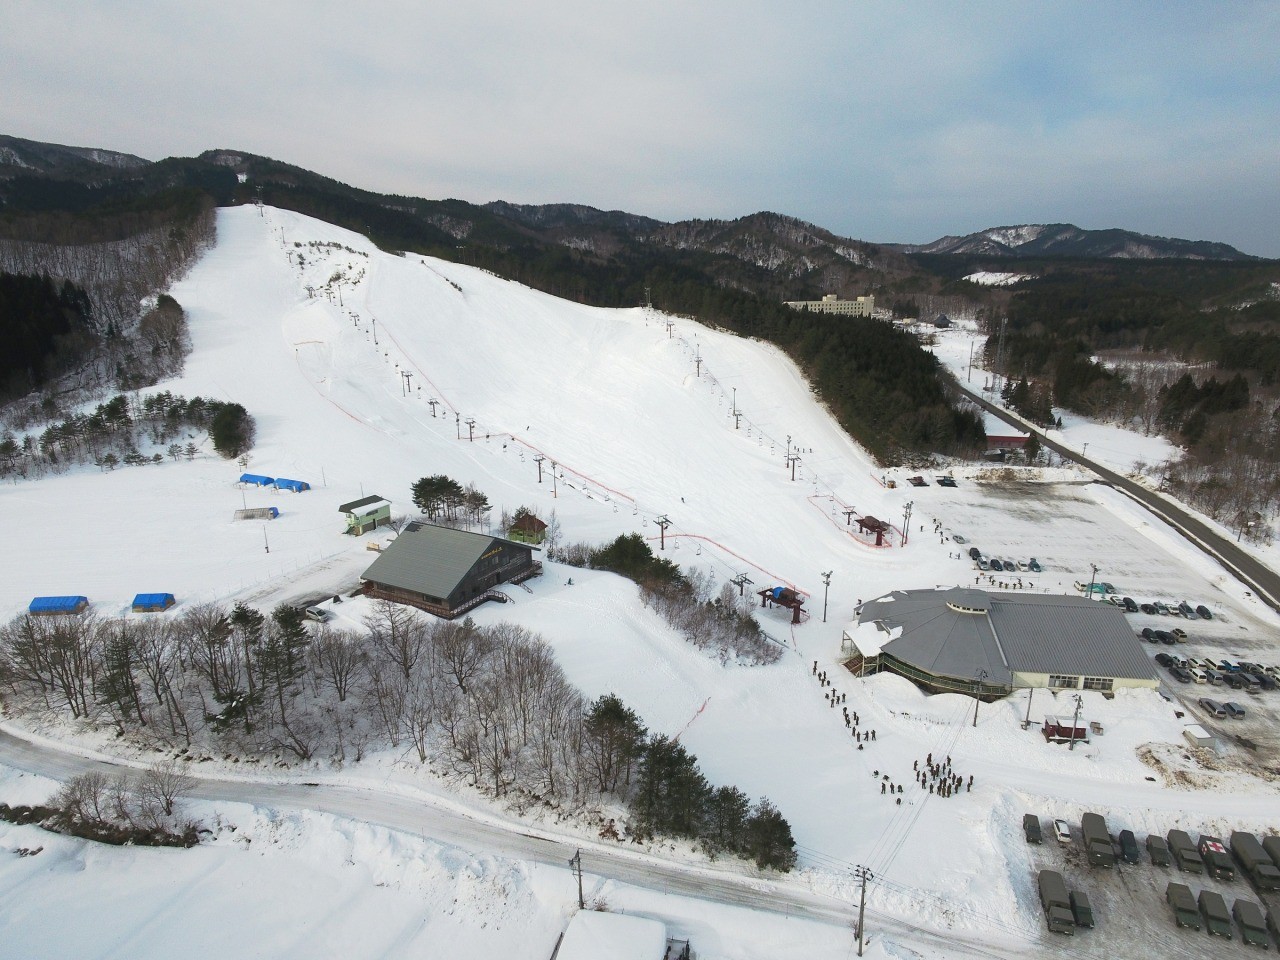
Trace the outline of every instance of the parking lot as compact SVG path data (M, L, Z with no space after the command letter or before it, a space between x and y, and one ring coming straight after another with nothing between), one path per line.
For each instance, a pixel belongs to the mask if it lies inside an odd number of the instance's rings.
M1096 926L1092 929L1078 929L1073 937L1045 934L1045 943L1058 954L1085 957L1122 957L1135 955L1189 958L1244 956L1258 953L1258 948L1241 943L1238 928L1232 941L1175 925L1172 910L1165 901L1166 886L1171 880L1186 884L1196 897L1204 888L1220 893L1229 909L1237 898L1249 899L1267 909L1268 904L1239 873L1234 881L1218 880L1206 874L1195 875L1178 870L1176 866L1158 867L1151 862L1145 847L1146 833L1136 834L1141 853L1137 865L1120 861L1112 868L1091 867L1085 858L1079 823L1070 823L1071 843L1064 845L1054 840L1052 817L1041 817L1044 839L1042 845L1028 845L1033 874L1044 868L1062 872L1069 890L1084 890L1092 903ZM1114 837L1122 827L1109 822L1108 827ZM1133 952L1126 952L1125 944L1135 944ZM1188 827L1172 822L1167 827ZM1189 828L1193 841L1198 835Z
M956 581L986 587L1074 594L1076 583L1111 583L1119 595L1131 597L1138 603L1187 601L1192 607L1204 605L1214 614L1210 620L1141 613L1127 614L1136 635L1144 628L1186 631L1187 639L1175 645L1142 643L1152 657L1160 650L1190 659L1243 660L1280 666L1280 631L1275 614L1246 592L1234 579L1175 532L1117 492L1100 484L1015 482L968 484L953 489L925 488L915 491L917 509L936 518L949 536L960 534L967 542L957 546ZM1220 762L1248 767L1268 779L1280 779L1280 690L1251 694L1222 685L1179 683L1163 668L1155 667L1165 692L1188 721L1204 724L1226 749ZM986 556L1026 561L1035 556L1043 572L980 572L967 551L974 545ZM1196 704L1200 697L1237 702L1246 709L1244 719L1215 719Z

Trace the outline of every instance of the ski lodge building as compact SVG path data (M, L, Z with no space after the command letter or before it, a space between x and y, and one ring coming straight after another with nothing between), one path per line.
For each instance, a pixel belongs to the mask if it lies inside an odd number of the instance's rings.
M410 605L446 619L454 619L488 599L507 602L508 597L492 588L503 582L517 583L541 573L541 563L532 560L532 547L493 536L430 524L414 522L408 525L404 531L384 549L362 576L363 592L368 596Z
M896 591L860 605L857 619L845 631L842 647L849 669L859 674L887 671L903 676L929 692L961 692L992 701L1021 688L1086 689L1107 692L1126 687L1158 688L1159 683L1153 665L1120 609L1108 603L1074 596L1005 592L995 593L966 587Z

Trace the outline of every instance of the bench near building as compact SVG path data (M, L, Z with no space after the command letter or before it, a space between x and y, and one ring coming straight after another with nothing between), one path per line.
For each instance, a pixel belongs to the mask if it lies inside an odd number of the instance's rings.
M1159 682L1151 662L1119 607L1081 597L1010 592L995 593L966 587L896 591L860 605L857 620L845 630L842 648L850 669L862 674L887 671L906 677L928 692L962 692L988 699L1000 698L1020 688L1087 689L1107 692L1126 687L1158 688Z
M506 596L492 589L498 584L505 582L519 583L541 573L541 563L532 560L532 547L494 536L416 522L408 525L404 531L384 549L362 576L363 592L370 597L408 604L447 619L457 617L488 599L506 601Z

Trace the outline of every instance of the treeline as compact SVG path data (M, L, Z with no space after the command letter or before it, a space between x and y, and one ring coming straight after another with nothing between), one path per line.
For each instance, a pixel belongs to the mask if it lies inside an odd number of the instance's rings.
M97 333L105 338L130 336L140 317L139 304L163 290L182 275L198 254L212 244L217 227L213 199L197 190L186 189L84 210L7 211L0 219L0 270L27 275L47 274L72 281L89 295ZM108 366L98 374L109 376L115 371Z
M639 533L621 535L603 548L586 544L548 545L548 558L574 566L611 571L635 581L640 588L643 602L658 612L671 627L697 648L714 652L722 662L734 660L761 665L775 663L781 656L781 649L760 627L754 617L755 606L751 598L740 596L731 584L725 583L716 592L713 578L698 571L684 573L670 560L656 556Z
M241 404L202 397L188 398L166 391L142 396L118 394L90 411L66 415L38 432L27 432L20 438L9 428L0 435L0 477L36 478L77 465L92 463L104 469L162 461L166 454L176 462L183 457L190 461L196 454L195 431L207 432L215 451L227 459L237 457L252 447L256 427L252 417ZM53 408L42 406L34 413L51 412Z
M374 748L402 749L424 763L518 806L541 804L578 810L607 799L632 805L632 835L686 837L710 850L749 855L760 865L788 870L796 859L789 826L768 800L753 804L736 788L713 788L697 769L696 759L669 738L649 734L633 712L612 695L590 703L568 682L545 640L514 624L479 627L470 620L447 622L424 617L414 609L382 601L374 604L361 633L321 626L312 634L298 609L282 604L266 614L244 604L193 606L178 616L131 619L21 616L0 628L0 678L8 708L17 713L51 713L89 723L110 723L123 735L162 747L238 753L260 761L275 755L356 763Z
M1005 399L1037 423L1052 423L1054 406L1167 436L1184 450L1179 459L1159 466L1163 487L1244 536L1267 540L1280 491L1280 442L1277 420L1280 415L1280 304L1275 292L1280 270L1274 263L1180 263L1058 264L1038 280L1020 285L1009 298L1003 372L1009 379ZM999 348L998 327L993 323L986 347L988 363L993 363ZM1099 351L1107 351L1108 363L1097 359Z
M16 398L42 386L79 363L96 343L91 304L84 290L67 280L55 281L47 273L28 275L0 272L0 335L6 347L0 354L0 401Z

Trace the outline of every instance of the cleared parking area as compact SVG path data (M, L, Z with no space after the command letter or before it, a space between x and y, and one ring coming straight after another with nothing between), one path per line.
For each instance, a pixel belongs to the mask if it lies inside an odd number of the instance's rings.
M1118 856L1115 867L1090 867L1082 844L1080 823L1070 823L1071 842L1065 845L1054 840L1053 820L1043 817L1045 841L1040 846L1028 845L1034 871L1049 869L1061 872L1069 889L1085 891L1092 904L1095 928L1078 930L1072 937L1046 934L1046 946L1055 954L1085 957L1157 956L1175 958L1227 957L1256 955L1260 948L1243 944L1237 928L1231 941L1192 929L1177 927L1164 893L1170 881L1186 884L1196 897L1202 889L1220 893L1229 909L1236 899L1246 899L1267 908L1268 903L1242 876L1230 881L1180 871L1176 866L1160 867L1153 864L1145 848L1146 834L1138 834L1139 863L1129 865ZM1121 827L1107 823L1113 838ZM1195 840L1196 831L1183 825ZM1170 822L1169 828L1181 826Z
M1160 601L1175 608L1180 601L1210 609L1213 619L1141 613L1127 615L1136 635L1145 628L1186 632L1185 642L1144 644L1152 656L1161 651L1189 659L1247 661L1280 667L1280 627L1273 612L1253 598L1216 563L1202 556L1181 536L1112 489L1095 483L964 482L955 488L926 487L912 490L918 513L935 518L949 538L959 534L965 542L956 544L956 583L1017 590L1076 594L1076 584L1107 583L1139 604ZM1160 667L1165 691L1192 722L1204 724L1223 744L1242 752L1240 763L1256 762L1270 770L1280 744L1280 690L1249 693L1220 684L1180 683ZM974 546L985 556L1025 562L1034 557L1043 571L980 571L968 553ZM1246 710L1244 718L1217 719L1198 706L1198 698L1237 702Z

